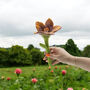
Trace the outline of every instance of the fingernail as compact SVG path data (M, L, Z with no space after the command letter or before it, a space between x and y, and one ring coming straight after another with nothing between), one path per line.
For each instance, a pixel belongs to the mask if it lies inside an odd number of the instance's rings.
M50 54L46 54L47 57L50 57Z

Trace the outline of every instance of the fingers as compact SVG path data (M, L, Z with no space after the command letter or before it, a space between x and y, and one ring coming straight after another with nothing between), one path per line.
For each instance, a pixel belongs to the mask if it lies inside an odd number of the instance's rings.
M57 59L57 55L51 54L50 53L50 58Z
M50 50L51 55L52 54L56 53L56 51L54 47L51 47Z
M52 65L58 64L60 62L57 60L53 62Z
M47 59L46 55L43 59L45 62ZM56 60L54 58L50 57L51 60Z

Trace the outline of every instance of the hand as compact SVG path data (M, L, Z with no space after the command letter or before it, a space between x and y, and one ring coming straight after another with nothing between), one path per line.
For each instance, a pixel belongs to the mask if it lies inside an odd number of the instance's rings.
M60 62L64 62L63 63L67 62L68 59L69 61L69 58L73 57L66 51L62 48L58 47L51 47L50 50L50 59L53 61L52 65L57 64ZM43 60L45 60L47 63L47 57L45 56Z

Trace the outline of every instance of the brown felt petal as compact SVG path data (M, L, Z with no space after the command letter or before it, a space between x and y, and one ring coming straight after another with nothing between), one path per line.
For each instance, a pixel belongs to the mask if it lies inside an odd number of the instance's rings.
M37 34L39 32L34 32L34 34Z
M38 25L36 25L37 32L38 31L42 30L40 29L42 28Z
M42 22L36 22L36 26L37 30L44 30L45 26Z
M60 28L61 30L61 26L54 26L52 32L55 32L59 30Z
M53 27L53 25L54 25L52 20L51 20L49 17L45 23L45 26L48 27Z

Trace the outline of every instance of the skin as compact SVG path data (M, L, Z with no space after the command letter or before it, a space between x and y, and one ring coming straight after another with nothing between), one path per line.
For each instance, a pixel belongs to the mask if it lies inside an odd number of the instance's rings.
M62 48L58 47L60 48L56 47L51 47L50 50L50 57L53 63L51 64L54 65L60 63L60 62L71 65L78 67L90 72L90 58L82 57L78 57L70 55L67 51ZM45 56L43 60L45 60L47 63L47 57Z

